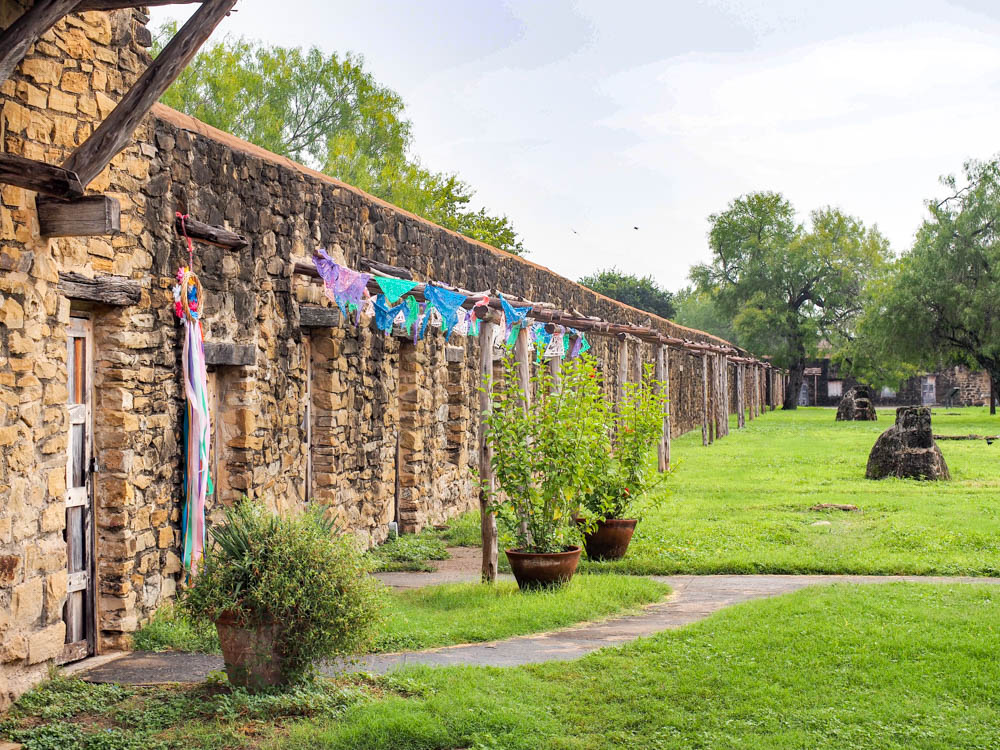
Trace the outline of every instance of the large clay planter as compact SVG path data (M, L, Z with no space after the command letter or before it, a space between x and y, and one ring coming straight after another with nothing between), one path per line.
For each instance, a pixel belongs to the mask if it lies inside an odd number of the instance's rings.
M505 550L518 586L522 591L543 588L549 588L561 585L569 581L575 573L582 550L578 545L561 552L555 553L534 553L512 550Z
M276 623L270 623L251 628L243 627L235 616L227 614L219 618L216 623L221 649L223 653L227 675L231 684L253 690L257 690L282 684L281 660L276 650L276 642L280 625Z
M584 532L584 545L588 559L596 561L607 561L620 560L625 556L637 523L637 519L608 519L598 522L596 529L591 533Z

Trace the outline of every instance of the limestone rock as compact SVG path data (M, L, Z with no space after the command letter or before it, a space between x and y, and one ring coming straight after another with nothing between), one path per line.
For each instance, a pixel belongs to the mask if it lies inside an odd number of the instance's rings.
M852 388L843 396L838 406L836 421L878 421L874 403L875 395L871 387L864 385L860 385Z
M870 452L865 478L878 479L893 476L901 478L911 478L933 480L950 479L950 475L942 453L934 441L931 429L931 413L928 407L899 407L895 425L881 434Z

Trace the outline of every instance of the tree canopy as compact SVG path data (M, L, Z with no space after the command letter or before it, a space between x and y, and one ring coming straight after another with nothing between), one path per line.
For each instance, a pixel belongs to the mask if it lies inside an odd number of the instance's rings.
M639 277L633 274L628 274L613 267L579 279L578 283L606 296L629 305L665 318L671 318L675 315L674 297L672 293L658 286L652 276Z
M676 309L674 320L679 324L715 335L726 340L735 345L739 345L739 338L731 318L720 309L713 292L700 290L692 285L679 290L674 297Z
M361 56L324 54L321 50L267 46L257 42L228 37L221 42L204 47L163 97L165 104L280 155L295 159L443 226L511 253L524 254L524 247L508 217L470 208L475 191L455 174L430 171L412 153L412 124L405 116L405 103L396 92L380 84L365 69ZM154 55L177 30L177 24L166 24L158 33Z
M890 384L917 369L932 370L946 364L962 364L989 372L995 390L1000 382L1000 156L988 161L968 161L961 182L954 175L941 179L948 194L942 199L928 201L929 214L917 233L912 249L896 262L893 274L873 288L857 328L857 335L843 355L850 365L871 380Z
M862 299L868 284L886 274L889 258L888 242L876 228L866 228L862 222L832 207L812 211L808 228L798 223L792 205L777 192L756 192L734 199L724 211L710 216L709 242L712 252L712 262L692 266L691 277L700 291L711 293L720 311L731 319L742 345L754 351L769 353L777 365L789 369L789 382L784 407L794 409L806 361L823 340L837 346L849 336L862 309Z

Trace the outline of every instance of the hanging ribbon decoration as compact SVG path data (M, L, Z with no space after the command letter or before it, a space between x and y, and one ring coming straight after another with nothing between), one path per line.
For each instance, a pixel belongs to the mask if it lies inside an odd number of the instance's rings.
M318 249L314 261L317 270L324 283L324 290L328 298L337 304L346 319L350 311L355 313L355 325L360 324L363 301L369 297L367 290L367 283L373 278L372 274L361 273L336 263L324 249Z
M533 309L531 305L520 307L513 307L500 293L499 298L501 302L505 325L506 347L510 348L514 346L518 332L525 324L526 316Z
M189 264L177 271L177 285L173 288L175 312L182 323L185 331L182 359L184 386L187 405L184 421L186 471L183 484L185 500L182 522L184 547L183 562L190 575L195 575L205 549L205 510L206 496L214 492L209 470L209 459L211 435L211 420L208 401L207 372L202 323L204 296L202 285L193 271L193 243L186 231L186 221L189 217L178 212L187 246Z
M416 281L379 276L375 276L375 280L382 291L389 305L394 305L417 285Z
M451 331L458 321L458 313L468 296L429 283L425 285L424 296L430 308L437 311L442 319L442 328L446 334L446 341L450 336ZM423 327L425 330L429 316L429 311Z

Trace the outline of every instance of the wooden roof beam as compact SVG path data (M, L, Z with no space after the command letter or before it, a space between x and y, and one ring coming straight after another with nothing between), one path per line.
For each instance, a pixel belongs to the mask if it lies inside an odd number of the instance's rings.
M78 174L84 187L93 181L116 155L128 144L136 128L154 104L177 78L224 17L232 10L238 0L206 0L177 33L110 114L84 143L74 151L65 163L64 168Z
M175 218L175 230L182 238L185 234L194 240L236 251L247 247L249 243L243 236L222 227L215 227L187 217L182 221L180 217Z
M142 288L139 283L123 277L107 275L94 278L88 278L74 272L59 272L59 289L67 298L116 306L127 306L139 303L141 299Z
M150 6L160 6L178 4L191 4L204 2L206 0L80 0L78 5L75 10L78 11L91 11L98 10L103 11Z
M60 199L73 199L83 197L84 189L79 178L74 172L44 163L8 153L0 153L0 183L13 185Z

